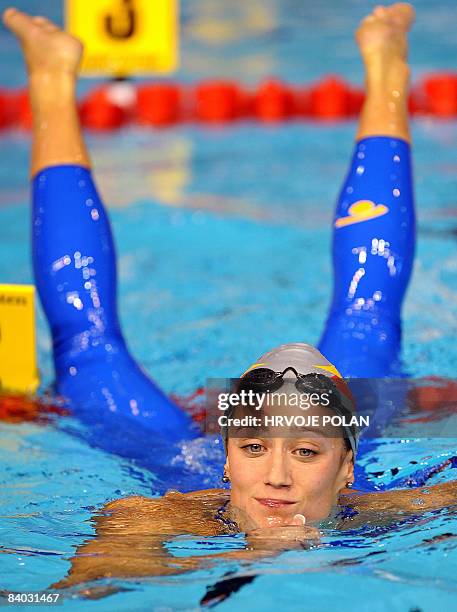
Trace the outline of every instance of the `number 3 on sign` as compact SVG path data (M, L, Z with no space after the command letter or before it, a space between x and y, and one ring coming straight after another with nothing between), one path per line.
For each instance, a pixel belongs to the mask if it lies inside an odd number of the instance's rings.
M85 0L66 0L66 27L69 32L82 40L84 44L84 54L81 69L82 74L88 76L115 76L144 75L171 72L177 68L178 28L178 0L94 0L90 3Z
M109 13L105 15L105 23L104 25L105 31L112 39L127 39L133 37L135 33L135 24L137 16L135 11L134 0L124 0L123 7L118 7L118 13Z

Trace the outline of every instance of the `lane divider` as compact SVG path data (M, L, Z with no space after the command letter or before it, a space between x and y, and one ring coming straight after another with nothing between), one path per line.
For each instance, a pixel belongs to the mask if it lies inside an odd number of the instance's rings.
M356 117L363 105L364 91L336 76L327 76L313 84L303 85L291 85L274 78L263 81L254 88L249 88L234 81L215 79L189 85L161 81L137 84L129 82L111 82L90 91L79 103L81 121L86 128L97 130L113 130L129 124L135 124L157 127L165 127L181 122L226 123L242 120L276 123L292 120L322 120L339 121ZM426 115L444 119L457 118L457 72L443 72L428 75L412 87L409 99L409 110L414 115ZM0 128L19 127L26 130L31 128L32 118L27 89L15 90L0 89Z

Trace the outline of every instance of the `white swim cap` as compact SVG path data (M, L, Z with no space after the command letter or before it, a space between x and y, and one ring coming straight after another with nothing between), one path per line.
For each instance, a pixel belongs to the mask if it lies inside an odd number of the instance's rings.
M288 367L292 367L302 374L308 374L312 373L321 374L342 379L341 375L333 364L331 364L314 346L304 343L290 343L279 346L264 354L252 365L244 372L243 376L252 370L262 367L269 368L278 372L282 371Z

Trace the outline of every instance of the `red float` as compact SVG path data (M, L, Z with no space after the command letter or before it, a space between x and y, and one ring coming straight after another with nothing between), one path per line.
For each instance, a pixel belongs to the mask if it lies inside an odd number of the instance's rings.
M27 88L18 91L13 97L11 101L14 108L12 111L12 121L18 124L22 128L28 130L32 128L33 120L29 96Z
M6 90L1 89L0 92L0 129L7 127L11 122L11 101L10 103L11 94Z
M410 113L414 115L421 114L426 112L426 104L425 97L423 92L420 88L416 87L412 88L408 97L408 109Z
M293 102L294 110L293 115L301 117L311 117L311 92L309 88L301 87L295 87L293 90Z
M85 99L80 106L82 124L86 127L97 130L108 130L117 128L126 123L128 116L126 109L113 102L110 96L109 90L106 86L93 90Z
M260 85L254 96L253 103L253 110L254 114L260 121L271 122L277 122L288 118L294 113L294 100L292 90L286 85L280 81L272 79L264 82Z
M457 75L454 73L442 73L429 76L424 83L424 89L426 101L426 110L433 115L445 118L452 117L457 115Z
M311 114L322 119L340 119L348 117L351 111L351 100L349 87L344 81L337 77L331 76L319 82L311 89Z
M434 415L440 417L447 412L451 415L455 413L457 408L455 399L457 396L457 384L452 380L442 378L435 376L431 376L417 381L408 391L407 395L409 408L412 413L418 413L423 411L429 414L428 420L432 420ZM411 418L410 421L414 422Z
M189 414L194 421L204 426L207 415L206 405L207 389L200 387L191 394L187 396L178 396L174 394L171 395L172 400L184 410L188 414Z
M235 120L241 116L245 107L246 101L246 97L239 86L235 83L227 81L206 81L196 86L195 92L195 115L197 119L207 122L226 122Z
M143 125L165 126L190 119L217 123L230 122L247 116L263 122L279 122L294 117L307 117L315 119L334 120L357 116L360 112L365 96L363 89L351 86L339 77L329 76L310 87L290 86L277 79L269 79L260 84L254 92L250 93L233 81L221 80L208 80L187 89L177 84L160 82L143 84L136 88L133 82L126 80L109 83L90 92L80 105L83 126L100 130L116 129L132 119ZM408 98L408 106L411 114L425 113L444 118L457 117L457 73L446 72L430 75L421 83L414 85ZM32 126L32 116L27 89L15 90L0 90L0 129L14 124L29 130Z
M351 116L355 116L359 114L362 108L365 98L365 91L361 88L354 87L349 89L349 113Z
M12 424L17 424L25 422L47 423L57 416L65 416L69 415L69 411L59 406L42 401L40 398L33 398L22 395L0 395L0 421Z
M180 119L181 109L181 93L178 85L161 83L153 83L139 86L137 93L136 116L138 123L147 125L162 126L169 125L176 122Z

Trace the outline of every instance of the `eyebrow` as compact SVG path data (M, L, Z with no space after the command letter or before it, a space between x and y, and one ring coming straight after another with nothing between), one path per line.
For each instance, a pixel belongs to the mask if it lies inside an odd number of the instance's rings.
M298 432L320 434L320 437L328 437L325 432L323 428L316 427L310 428L305 426L303 427L296 427L290 428Z
M260 437L267 432L271 432L274 428L270 427L253 427L239 426L234 429L234 433L233 437L259 438ZM293 432L295 435L290 437L294 437L299 434L306 433L318 434L311 437L319 437L323 438L334 437L326 435L325 431L318 427L314 428L304 427L294 427L286 427L287 431ZM266 437L272 438L277 437L286 437L279 435L277 436L269 435ZM245 433L247 435L238 435L241 433Z
M234 429L234 433L237 434L241 432L248 434L258 434L260 435L251 435L239 436L242 437L260 437L261 433L267 431L267 429L263 427L255 427L239 426Z

